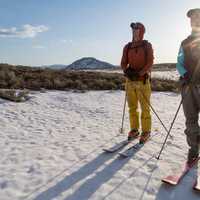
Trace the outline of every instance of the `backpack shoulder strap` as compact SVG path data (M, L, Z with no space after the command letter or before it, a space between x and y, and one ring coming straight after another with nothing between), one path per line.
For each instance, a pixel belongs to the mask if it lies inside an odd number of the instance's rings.
M143 41L144 49L145 57L145 61L147 64L148 60L147 61L148 58L148 47L151 46L151 43L150 43L146 40ZM150 83L151 81L151 70L148 75L149 75Z
M131 48L131 44L133 43L129 42L127 45L127 51Z
M130 41L127 45L127 50L126 57L128 61L128 52L131 47L131 43Z
M143 45L145 56L145 62L147 63L148 50L148 46L149 42L146 40L143 41Z

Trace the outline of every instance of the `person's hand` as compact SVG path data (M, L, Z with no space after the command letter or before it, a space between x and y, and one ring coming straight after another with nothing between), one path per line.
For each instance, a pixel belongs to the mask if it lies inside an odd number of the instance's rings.
M124 76L130 79L131 80L135 80L139 77L139 73L132 69L133 68L128 67L127 69L123 70L124 72Z
M126 78L127 74L127 68L124 68L123 70L123 74Z
M124 74L124 76L125 76L129 77L132 73L132 71L130 67L127 68L123 70Z
M127 69L128 68L123 68L123 73L125 74Z

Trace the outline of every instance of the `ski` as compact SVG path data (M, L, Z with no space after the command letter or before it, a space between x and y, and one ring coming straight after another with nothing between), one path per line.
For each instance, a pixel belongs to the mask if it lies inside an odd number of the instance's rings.
M119 143L118 143L112 147L104 149L102 150L108 153L113 153L121 149L127 145L131 142L133 141L123 140L125 141L123 141Z
M137 143L127 149L125 151L121 152L118 153L121 158L126 158L131 156L135 153L141 148L144 146L144 143Z
M127 149L125 151L121 152L118 153L121 158L126 158L132 156L139 150L149 141L151 140L153 136L151 136L145 143L141 143L139 142L133 145Z
M174 186L178 184L182 179L193 167L198 161L200 158L199 156L191 165L187 165L189 164L185 163L181 171L180 172L180 173L170 175L162 179L162 182L172 185L174 185Z
M200 193L200 176L197 176L195 182L193 186L193 189L199 191Z

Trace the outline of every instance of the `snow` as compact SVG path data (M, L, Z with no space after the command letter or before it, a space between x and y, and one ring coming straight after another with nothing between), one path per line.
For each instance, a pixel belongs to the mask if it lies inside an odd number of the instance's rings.
M152 77L157 78L172 80L178 80L180 75L178 73L176 70L171 70L169 71L152 71Z
M0 134L1 138L0 143L1 150L0 155L0 200L20 200L24 199L39 200L83 200L87 199L98 200L103 199L116 200L120 199L127 200L178 200L199 199L199 195L192 190L192 184L199 169L194 169L182 180L181 184L175 187L170 187L161 183L161 179L176 169L181 167L187 156L187 146L184 133L184 125L185 121L182 109L180 112L171 133L174 139L169 139L160 160L155 159L160 149L165 136L166 132L156 117L152 114L153 125L152 130L152 139L130 157L126 159L119 159L118 154L107 154L102 151L103 148L109 147L126 138L126 134L119 134L124 100L124 91L92 91L84 93L79 93L60 91L48 91L45 93L33 92L29 101L21 103L15 103L0 99ZM167 127L169 127L180 102L180 95L172 93L153 92L151 101L154 108ZM125 123L126 133L129 129L128 114L126 108Z
M179 75L177 71L176 70L160 71L156 70L158 71L152 71L151 73L151 77L154 78L166 79L171 80L177 80L179 79ZM110 72L115 73L123 73L122 70L83 70L86 71L92 71L99 72L112 73Z

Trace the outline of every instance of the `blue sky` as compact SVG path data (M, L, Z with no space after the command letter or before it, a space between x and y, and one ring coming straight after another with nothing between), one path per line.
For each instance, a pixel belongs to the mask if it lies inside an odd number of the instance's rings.
M0 62L13 64L32 65L32 66L58 63L61 64L69 64L78 59L85 57L92 57L115 64L120 63L123 46L131 39L131 30L129 26L130 22L141 21L146 27L146 31L145 38L151 42L154 49L155 59L155 63L176 62L176 56L181 41L190 34L190 27L189 20L186 16L187 9L200 7L200 0L170 0L166 1L150 0L141 0L137 1L131 0L0 0Z

